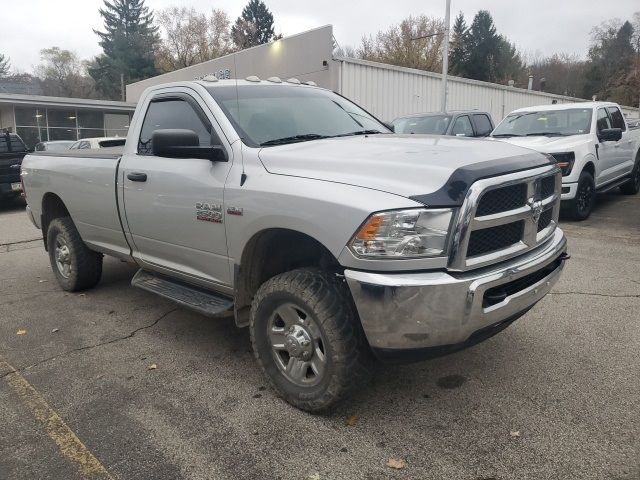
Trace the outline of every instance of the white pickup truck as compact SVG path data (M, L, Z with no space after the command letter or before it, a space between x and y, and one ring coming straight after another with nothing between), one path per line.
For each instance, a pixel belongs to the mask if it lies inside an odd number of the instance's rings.
M30 218L41 231L56 278L64 290L74 291L93 287L100 281L103 253L140 266L131 283L210 316L231 311L238 326L249 326L255 357L277 391L294 406L313 411L325 408L360 386L372 371L373 359L410 360L445 354L478 343L507 327L546 295L560 276L566 257L566 239L557 224L560 202L561 171L551 157L500 142L449 137L392 134L385 125L345 98L322 88L274 78L264 82L254 77L244 81L212 79L161 85L147 89L137 106L123 152L108 149L34 153L26 157L21 169Z
M533 149L553 156L561 167L563 175L561 205L571 219L584 220L589 216L594 205L596 192L604 192L619 187L624 194L635 195L640 189L640 131L628 128L619 105L608 102L586 102L579 103L548 105L523 108L513 111L494 129L491 136L512 144Z

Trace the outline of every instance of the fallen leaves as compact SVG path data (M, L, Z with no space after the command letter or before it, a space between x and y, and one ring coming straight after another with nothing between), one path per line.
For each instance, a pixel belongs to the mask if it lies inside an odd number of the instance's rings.
M56 333L60 330L57 328L53 328L51 331L51 333Z
M26 334L26 330L22 329L20 329L15 333L18 335L24 335Z
M148 365L147 369L150 370L154 370L158 368L157 366L158 365L154 363L149 365Z
M351 427L355 426L358 420L358 418L356 415L352 415L348 417L347 417L345 421L345 426L350 427Z
M393 469L398 469L396 470L402 469L406 467L406 463L403 459L399 459L391 457L392 458L389 458L386 464L386 466Z
M513 437L520 437L521 435L520 436L520 431L510 431L510 436Z

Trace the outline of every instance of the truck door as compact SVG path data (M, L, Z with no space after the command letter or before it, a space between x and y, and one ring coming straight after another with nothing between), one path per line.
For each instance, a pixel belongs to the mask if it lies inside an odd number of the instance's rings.
M633 168L635 159L634 156L634 145L627 128L626 122L622 113L619 108L615 106L607 107L608 114L611 120L612 128L620 128L622 131L622 137L618 144L618 155L617 162L612 173L612 177L615 178L630 173Z
M135 257L148 269L169 274L201 284L230 286L230 273L227 253L223 201L225 180L232 164L232 153L218 125L205 103L194 91L185 88L178 92L156 94L151 99L137 134L137 150L134 154L128 149L122 161L120 182L123 186L123 199L126 223L123 228L129 231ZM229 162L214 162L206 159L168 158L152 155L151 136L157 129L187 129L198 133L201 146L223 144L229 156Z
M596 187L616 177L616 168L621 161L620 148L620 142L607 141L598 143L598 158L600 165L600 177L595 179ZM602 107L597 109L597 119L596 124L597 134L606 129L613 128L611 120L606 108Z

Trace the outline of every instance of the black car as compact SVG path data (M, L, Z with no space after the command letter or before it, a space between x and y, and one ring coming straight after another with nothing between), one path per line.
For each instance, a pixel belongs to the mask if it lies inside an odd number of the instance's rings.
M477 137L485 137L489 135L494 128L494 123L489 113L475 110L469 111L453 111L447 112L414 114L396 119L391 123L395 133L404 134L425 134L454 136Z
M18 135L5 132L0 132L0 200L10 197L20 195L22 192L20 173L21 164L24 157L28 152L26 145Z

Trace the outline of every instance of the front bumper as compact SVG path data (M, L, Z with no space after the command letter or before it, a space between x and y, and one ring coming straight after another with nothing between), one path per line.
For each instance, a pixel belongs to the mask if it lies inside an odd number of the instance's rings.
M566 200L570 200L574 198L575 198L577 190L578 182L566 183L562 182L562 190L561 199L562 201Z
M463 273L437 271L418 273L383 274L350 270L345 270L344 274L355 302L369 344L378 356L395 359L416 359L445 354L481 341L502 329L523 314L548 293L558 279L563 268L566 251L566 240L562 231L558 227L553 236L547 243L528 253L497 265Z

